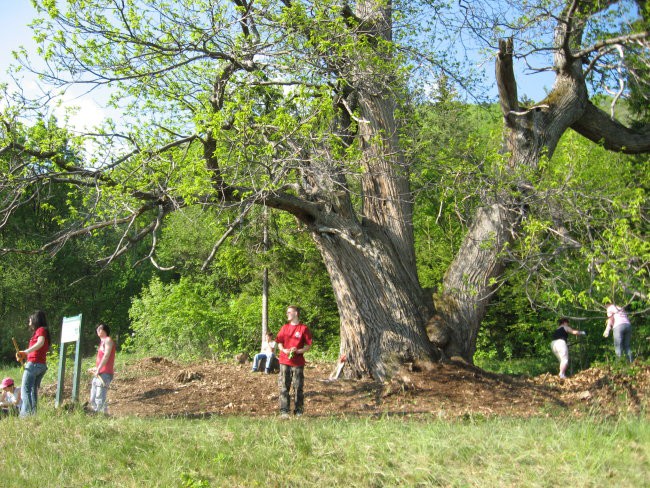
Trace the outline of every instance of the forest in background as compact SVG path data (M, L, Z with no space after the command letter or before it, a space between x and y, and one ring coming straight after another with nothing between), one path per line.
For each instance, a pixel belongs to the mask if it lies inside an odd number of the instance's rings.
M5 254L0 261L0 354L5 363L13 360L11 337L27 341L26 317L39 307L47 311L57 338L62 317L83 313L83 350L90 355L97 344L93 326L101 320L111 325L122 349L185 359L204 357L227 358L241 352L256 353L261 337L262 271L267 267L270 281L269 328L276 331L282 323L287 303L296 303L304 309L304 320L312 327L317 341L311 354L329 360L337 359L339 322L331 285L318 251L294 219L277 212L254 212L239 225L232 245L222 249L205 272L200 269L214 241L223 232L211 212L192 208L173 213L162 228L159 263L175 269L163 271L140 259L147 242L106 267L99 267L95 259L115 246L120 234L71 240L54 255ZM601 338L605 316L598 308L606 298L623 296L615 283L593 282L585 273L593 256L581 252L546 263L532 279L529 270L539 255L555 251L545 247L536 222L531 218L522 247L513 251L528 258L514 260L496 291L478 339L477 363L497 369L497 363L524 359L540 371L556 366L548 345L558 317L570 316L574 325L589 332L580 352L581 366L612 357L611 339ZM415 214L415 234L420 282L434 293L466 230L462 223L467 218L478 197L467 161L485 160L499 155L500 119L496 107L461 104L450 90L438 102L420 107L413 130L416 158L434 163L424 171ZM624 231L640 223L643 230L648 178L648 157L613 154L567 132L549 166L547 186L581 212L596 237L603 237L599 251L614 256L633 246L640 246L640 255L649 253L644 235ZM70 217L59 212L74 194L50 194L46 203L27 207L2 230L2 247L25 245L37 248ZM637 357L648 358L650 325L642 300L627 304L635 327L633 348ZM436 198L440 191L430 183L456 177L465 180L462 190L444 193L446 200ZM607 218L608 210L598 217L598 209L607 204L626 208L614 230ZM263 245L264 225L271 239L267 250ZM567 186L566 173L572 174L572 184ZM625 205L634 199L638 201L637 207Z
M228 2L178 10L187 17L152 26L168 33L147 44L152 34L135 5L122 4L123 18L102 16L102 1L83 4L92 18L74 10L61 13L53 2L36 2L63 29L86 29L87 37L57 35L46 23L36 24L46 59L73 76L85 67L99 76L96 83L114 83L126 96L125 113L137 118L128 135L120 135L111 120L96 134L76 135L61 121L5 91L0 162L3 166L0 278L0 356L10 362L13 352L10 337L27 341L26 316L37 307L46 310L57 337L61 316L84 314L84 350L89 353L95 345L94 324L102 320L112 325L121 348L187 358L200 356L227 357L242 351L255 352L260 341L262 272L268 269L270 284L270 329L278 330L287 303L300 305L317 341L312 354L334 359L340 353L342 289L336 249L354 251L372 243L356 257L361 269L376 271L377 287L397 291L409 284L409 272L393 281L391 271L399 269L399 242L409 244L410 227L394 218L411 205L415 263L423 298L439 296L444 279L482 206L504 200L519 217L503 247L485 240L480 247L492 249L504 270L489 278L486 316L482 318L473 359L483 362L552 357L547 344L557 318L568 315L577 327L587 330L587 361L611 358L611 344L601 338L607 301L626 306L635 324L635 352L648 357L648 156L614 153L574 132L565 132L552 156L512 170L503 146L504 117L495 103L467 103L471 72L453 79L438 71L433 94L405 80L409 58L394 55L400 42L421 40L404 20L424 5L401 6L395 44L377 27L386 2L355 2L355 10L333 1L310 9L289 1L268 10L255 3L227 7ZM610 36L619 28L611 12L579 1L562 13L578 26L573 40L581 40L583 24L598 19L587 37ZM399 161L394 161L391 147L382 147L382 129L370 135L360 130L359 113L376 116L386 108L399 126ZM632 127L648 123L646 84L633 84L628 103L617 102L617 118ZM350 247L347 233L355 217L323 232L322 227L347 212L358 214L362 236ZM381 376L388 343L364 356L368 370ZM373 267L371 255L389 249L383 236L404 231L384 265ZM421 291L414 286L384 308L400 303L395 317L410 309ZM631 81L646 67L641 48L628 67ZM182 22L194 22L203 45L191 36L180 43ZM389 309L374 334L399 330ZM303 62L292 83L301 89L284 90L282 74ZM647 11L643 11L628 40L643 40ZM239 18L242 34L231 26L215 37L211 30L232 18ZM347 313L348 347L356 347L352 306ZM404 319L410 330L421 330L424 312ZM134 27L127 35L104 28L113 21ZM408 161L409 198L400 193L405 178L400 161ZM396 183L394 193L368 197L368 191ZM595 96L590 100L608 112L613 97ZM384 201L396 209L371 222ZM371 298L372 277L368 279L358 298ZM258 26L269 29L269 44L259 42ZM214 25L205 27L199 14L211 11ZM448 72L453 65L442 53L434 53ZM63 87L66 76L41 74ZM395 104L379 109L389 92ZM152 12L168 7L151 0ZM106 145L87 145L94 135ZM93 38L109 35L101 48ZM228 245L216 248L222 236L228 236ZM372 312L362 318L371 325Z

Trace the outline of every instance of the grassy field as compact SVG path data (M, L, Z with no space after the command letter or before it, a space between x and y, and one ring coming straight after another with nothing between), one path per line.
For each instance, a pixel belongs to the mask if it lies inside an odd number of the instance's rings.
M457 422L401 418L294 419L290 420L225 417L199 420L177 419L103 418L58 411L45 404L34 418L6 418L2 420L0 480L4 488L83 487L109 486L114 487L414 487L418 486L483 487L509 486L636 487L648 486L650 475L650 426L642 418L601 419L594 417L575 420L570 418L496 419L468 418Z

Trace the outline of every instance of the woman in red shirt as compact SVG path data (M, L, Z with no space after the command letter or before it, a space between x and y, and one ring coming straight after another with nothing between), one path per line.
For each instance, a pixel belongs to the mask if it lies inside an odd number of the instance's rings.
M22 351L16 352L17 360L27 360L23 374L21 395L23 400L20 413L20 416L32 415L36 412L38 400L38 391L43 377L48 369L46 363L46 357L50 344L50 335L45 313L40 310L29 316L29 327L33 334L29 342L29 347Z
M89 401L90 407L93 411L107 414L107 391L109 386L113 379L114 374L115 346L114 342L110 335L110 329L108 325L100 323L95 330L100 340L100 344L97 353L96 362L96 366L89 371L93 376Z

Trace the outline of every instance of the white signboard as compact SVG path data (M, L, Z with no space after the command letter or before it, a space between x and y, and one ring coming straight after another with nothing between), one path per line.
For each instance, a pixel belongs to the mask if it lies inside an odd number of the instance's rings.
M74 342L79 340L80 336L81 319L81 315L73 317L63 317L61 336L61 344L69 342Z

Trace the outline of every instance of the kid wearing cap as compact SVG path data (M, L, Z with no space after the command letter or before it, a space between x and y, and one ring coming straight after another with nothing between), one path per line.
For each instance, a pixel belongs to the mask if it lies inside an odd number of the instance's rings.
M0 407L2 414L17 414L22 403L21 394L21 390L16 388L13 379L9 377L5 377L0 384L2 391L0 398Z

